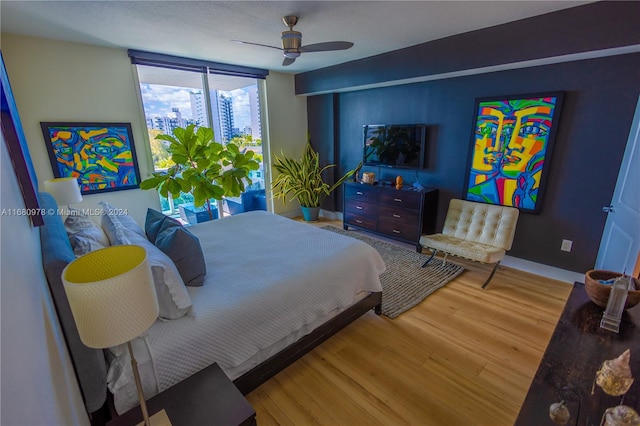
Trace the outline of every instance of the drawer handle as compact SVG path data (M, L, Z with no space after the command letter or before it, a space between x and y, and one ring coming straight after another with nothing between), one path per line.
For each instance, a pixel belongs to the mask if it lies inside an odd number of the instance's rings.
M398 230L393 229L395 230L392 230L393 233L399 234L402 232Z
M401 218L401 215L395 214L393 214L393 217L397 218Z
M403 200L398 198L394 198L394 201L397 202L402 202Z
M359 195L363 195L363 192L359 191L357 191L356 194Z
M361 206L356 206L355 205L356 209L361 210L363 210L363 207Z
M356 223L362 224L363 222L360 220L355 220Z

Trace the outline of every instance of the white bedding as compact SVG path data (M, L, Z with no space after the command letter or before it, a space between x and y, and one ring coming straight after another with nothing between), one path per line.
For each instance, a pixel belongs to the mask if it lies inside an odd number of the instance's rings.
M193 305L191 313L181 319L156 322L143 337L134 341L134 348L147 398L173 385L216 361L232 380L236 378L298 339L369 293L382 291L379 276L385 270L384 262L375 249L361 241L263 211L254 211L193 226L189 228L200 240L206 258L207 274L203 287L188 287ZM111 350L116 354L109 371L109 388L114 395L116 409L120 414L137 404L137 396L125 345Z

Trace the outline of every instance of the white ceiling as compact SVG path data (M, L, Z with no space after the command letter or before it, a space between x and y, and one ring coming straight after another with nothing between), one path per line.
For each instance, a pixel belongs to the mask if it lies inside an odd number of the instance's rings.
M319 1L20 1L1 0L0 5L1 28L2 32L111 47L128 48L295 73L307 71L374 55L453 35L584 4L590 1ZM282 53L272 49L235 43L231 39L237 39L280 47L280 33L286 29L281 19L283 15L296 15L300 17L295 29L303 34L303 45L335 40L355 42L354 47L345 51L304 53L293 65L282 67Z

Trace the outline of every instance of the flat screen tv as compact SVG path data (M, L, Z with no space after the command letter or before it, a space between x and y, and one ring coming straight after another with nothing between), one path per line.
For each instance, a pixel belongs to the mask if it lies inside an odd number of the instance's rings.
M425 167L425 145L426 125L422 124L392 125L377 124L363 126L364 143L364 157L362 162L366 165L387 167L421 169Z

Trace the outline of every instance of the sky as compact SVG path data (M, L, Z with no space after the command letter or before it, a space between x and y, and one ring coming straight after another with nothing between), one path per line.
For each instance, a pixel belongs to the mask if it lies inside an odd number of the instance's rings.
M172 108L179 108L183 118L189 119L193 118L191 109L190 94L194 89L179 87L142 83L141 90L145 113L147 118L171 116ZM251 126L250 105L248 90L244 89L237 89L232 91L219 91L226 96L230 96L233 100L234 126L240 129Z

